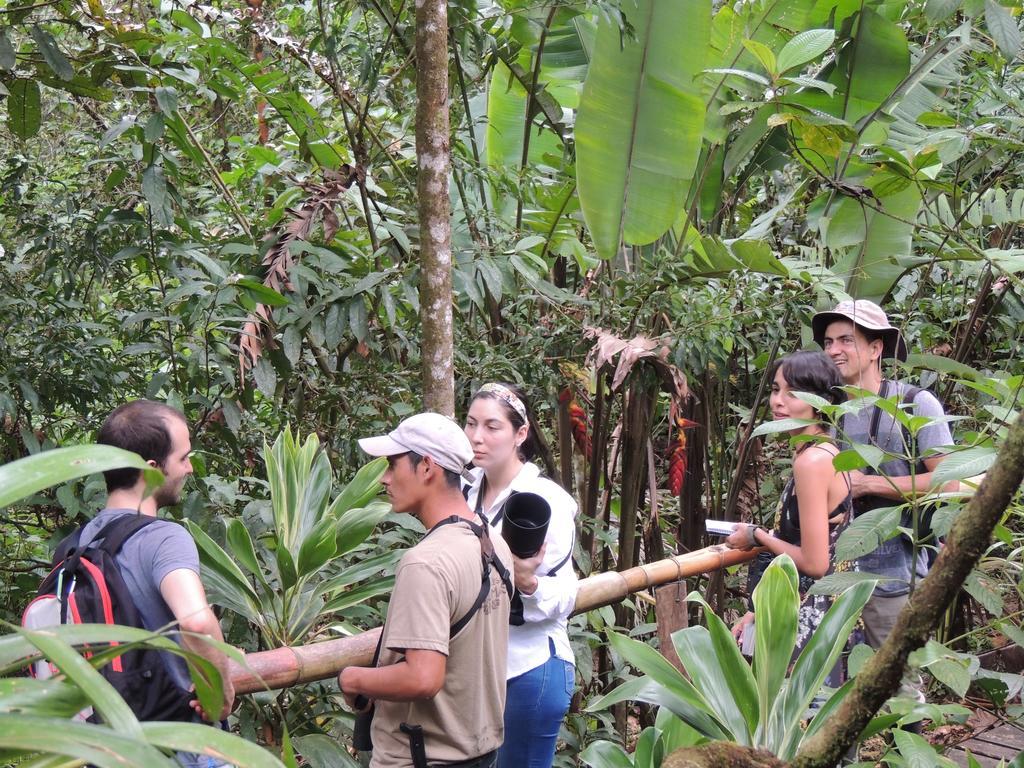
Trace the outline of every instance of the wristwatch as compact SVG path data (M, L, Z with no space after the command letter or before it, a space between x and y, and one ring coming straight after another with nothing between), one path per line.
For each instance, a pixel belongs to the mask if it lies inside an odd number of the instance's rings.
M746 530L749 544L748 548L753 548L759 546L758 542L756 540L756 532L759 530L765 530L761 525L748 525Z

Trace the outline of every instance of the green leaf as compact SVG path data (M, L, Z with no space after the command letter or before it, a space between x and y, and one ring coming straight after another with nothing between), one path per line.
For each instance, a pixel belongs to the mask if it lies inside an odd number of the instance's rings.
M901 508L898 506L875 509L857 516L840 536L836 545L836 561L841 562L857 559L877 549L880 544L897 534L901 515Z
M709 0L638 0L635 12L632 5L623 9L636 35L623 40L618 23L605 18L601 22L575 125L578 189L582 211L599 256L606 259L616 255L621 240L633 244L650 243L665 233L675 220L684 203L698 161L706 109L701 93L699 76L704 68L711 14Z
M771 76L775 76L781 71L778 66L775 55L769 47L762 43L755 40L745 39L742 44L761 64Z
M579 757L583 763L591 768L634 768L634 763L630 756L616 743L601 740L590 743L583 751Z
M504 61L498 59L491 74L488 86L487 101L486 160L489 167L497 167L517 168L521 166L525 127L528 116L526 111L528 101L526 89ZM531 125L531 137L528 152L528 165L540 164L545 154L561 154L561 141L555 133L538 125Z
M754 736L760 723L759 698L755 678L729 629L698 593L693 592L686 598L704 606L707 626L680 630L672 635L673 645L692 681L706 692L706 697L713 706L717 703L720 719L727 721L734 734L739 735L741 743L754 744ZM691 629L703 631L691 633Z
M913 369L919 368L949 374L972 381L978 380L983 377L980 372L970 366L947 357L933 354L918 353L909 355L904 365Z
M93 445L83 445L55 449L43 452L0 466L0 510L41 490L81 477L111 469L130 467L141 470L147 482L147 489L154 489L163 482L163 474L151 467L136 454L109 446Z
M297 575L300 577L313 573L321 567L336 554L337 550L335 527L335 520L329 515L323 518L303 540L299 552L297 564Z
M1018 24L1010 10L994 0L985 0L985 15L986 25L993 40L1007 60L1013 60L1021 49L1021 33Z
M53 36L49 32L34 24L31 28L30 33L47 65L60 80L69 81L74 77L74 70L70 63L60 50Z
M925 7L925 14L927 19L931 22L937 22L942 21L949 17L960 7L962 0L927 0Z
M998 589L986 574L977 569L973 569L964 583L964 589L990 614L995 617L1002 616L1005 608L1003 599Z
M41 100L39 86L35 80L18 78L8 83L9 96L7 97L8 127L15 136L24 139L31 138L37 134L41 125Z
M166 749L203 754L249 768L283 768L283 764L272 754L262 747L246 740L230 732L199 723L147 722L141 726L145 736L150 743Z
M292 738L293 743L310 768L360 768L360 763L353 758L337 738L319 733L314 733L302 736L296 736Z
M16 54L8 36L6 29L0 29L0 70L6 71L10 71L14 69L16 65Z
M72 684L57 678L41 680L25 677L0 678L0 713L19 713L45 717L71 718L89 704L81 690Z
M168 192L166 177L162 168L157 165L149 165L142 174L142 189L144 197L149 205L155 219L161 226L167 227L173 225L173 212L171 207L170 196Z
M800 33L789 40L779 53L777 63L778 73L784 73L790 69L803 65L819 56L829 49L835 40L835 31L831 29L812 29Z
M239 518L230 518L225 522L226 532L226 540L233 556L249 571L258 577L265 586L267 583L255 551L251 537L244 523Z
M84 761L102 768L123 768L127 766L143 766L157 768L175 768L178 764L148 744L112 728L68 720L58 720L21 714L0 714L0 749L18 750L25 753L40 753L66 756L75 760L71 765L80 766Z
M374 597L390 593L393 589L395 581L394 576L387 576L353 589L347 590L338 594L327 602L322 610L325 614L342 612L351 607L359 604Z
M33 645L73 683L79 688L110 728L124 735L135 738L141 736L142 732L138 721L122 697L98 671L72 648L48 631L34 631L18 627L17 632L23 636Z
M830 574L816 580L808 592L809 595L838 595L858 584L866 581L877 582L881 580L878 576L868 573L845 571Z
M804 428L810 425L818 423L816 420L806 419L787 418L762 423L758 425L752 433L752 436L757 436L771 434L776 434Z
M225 585L230 587L235 594L254 607L259 604L259 599L248 580L235 562L203 529L190 520L185 519L185 524L196 542L203 566L221 577Z
M377 525L384 519L391 510L390 503L378 501L369 504L364 507L350 510L344 514L337 523L336 532L337 551L339 555L347 552L364 542Z
M276 557L282 588L286 590L294 586L297 582L298 576L294 562L294 560L286 546L279 546L276 552Z
M775 558L765 571L752 596L755 616L754 634L755 638L755 648L753 660L753 672L756 680L761 718L761 733L770 725L768 718L781 691L796 643L799 601L798 576L792 560L787 554Z
M932 474L932 487L937 488L946 482L953 480L963 480L985 472L994 464L997 457L997 452L995 448L990 446L980 446L956 451L947 455Z
M387 467L387 458L379 457L362 466L351 480L332 502L329 512L332 516L343 518L348 511L364 507L381 493L383 489L380 480Z

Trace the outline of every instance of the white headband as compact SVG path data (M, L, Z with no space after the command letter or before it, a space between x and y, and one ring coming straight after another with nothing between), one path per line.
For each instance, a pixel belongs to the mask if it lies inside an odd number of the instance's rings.
M518 396L509 388L497 383L486 383L478 390L478 394L487 393L494 395L510 406L523 420L524 424L529 422L526 407Z

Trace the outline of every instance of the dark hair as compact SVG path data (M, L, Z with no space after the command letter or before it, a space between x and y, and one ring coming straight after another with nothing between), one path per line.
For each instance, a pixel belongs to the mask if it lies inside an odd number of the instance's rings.
M444 476L447 486L451 488L461 489L461 475L441 466L444 472ZM414 470L421 462L424 456L414 451L408 451L406 454L409 458L411 464Z
M185 423L185 416L180 412L164 404L144 399L140 399L119 406L104 420L97 437L97 443L119 448L139 454L146 461L152 460L158 466L163 466L171 451L171 439L167 424L171 419L178 419ZM132 468L120 468L103 472L108 492L134 487L140 475L139 470Z
M518 385L502 382L495 382L500 386L506 388L515 395L525 408L528 417L525 421L517 410L495 393L487 391L477 391L470 400L470 405L478 399L492 399L500 405L515 430L521 428L525 423L528 427L527 436L517 450L518 455L521 461L526 462L534 458L538 453L538 447L534 433L534 427L535 421L531 407L522 389Z
M838 404L846 400L846 394L841 388L845 383L835 364L828 355L820 351L798 351L782 358L776 362L772 370L772 379L781 368L782 374L790 389L816 395L833 404Z

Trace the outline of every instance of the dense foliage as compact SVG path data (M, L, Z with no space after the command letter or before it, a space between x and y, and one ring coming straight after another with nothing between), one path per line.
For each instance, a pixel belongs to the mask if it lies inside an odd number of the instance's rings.
M625 566L703 544L703 518L768 517L779 486L774 444L751 436L764 398L763 372L773 356L811 341L805 327L812 311L846 294L883 300L917 353L910 367L946 403L965 451L948 476L983 470L1020 406L1024 197L1024 65L1019 4L1008 0L793 0L536 3L505 0L450 4L451 194L457 405L484 379L524 382L547 438L541 460L581 499L581 568ZM228 549L252 533L256 571L274 569L273 480L260 450L287 427L319 437L340 479L349 480L363 462L353 442L418 409L420 356L413 7L404 0L113 3L0 0L0 281L0 462L90 438L103 415L126 397L153 396L183 407L196 428L198 480L180 513ZM54 539L100 503L96 479L71 483L0 513L3 571L0 614L13 619L35 585ZM961 651L1016 630L1024 523L1014 508L968 588L972 597L943 640L962 639ZM615 621L651 631L644 606L578 620L577 649L585 693L596 692L621 662L594 632ZM290 696L258 699L246 735L279 743ZM232 641L255 648L287 631L233 618ZM358 552L364 560L411 539L402 521L388 517L379 540ZM324 711L297 694L289 725L305 734L322 729ZM936 650L928 663L962 694L968 683L950 652ZM714 610L726 611L731 586L717 578L701 586ZM341 632L377 622L373 604L337 621ZM565 738L579 749L594 723L580 715ZM351 553L337 549L331 574L344 573ZM294 587L267 583L266 599Z

